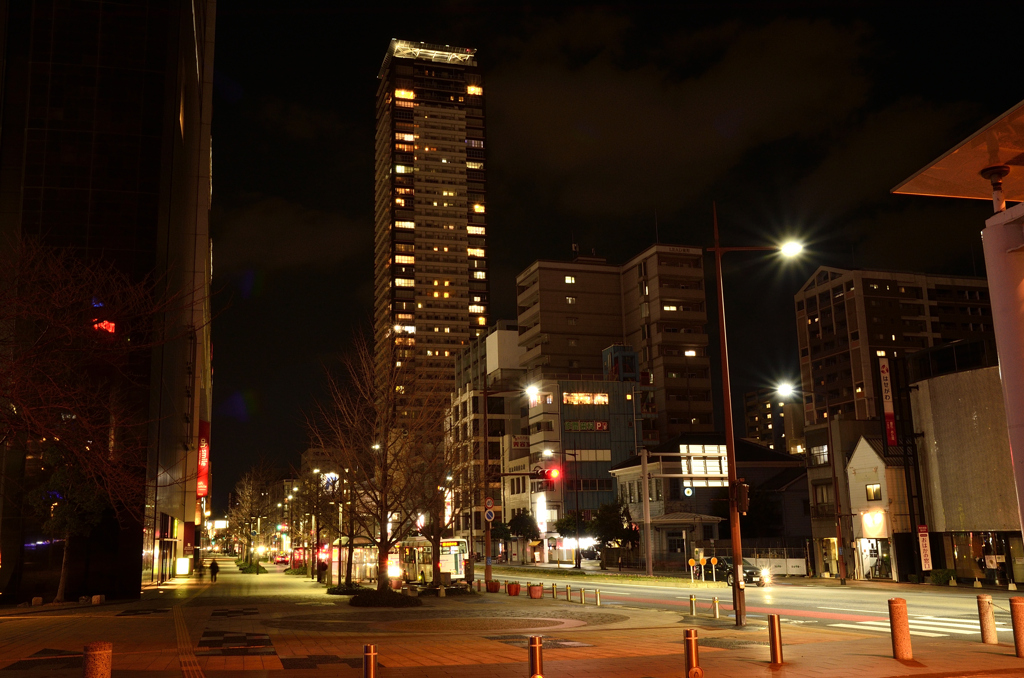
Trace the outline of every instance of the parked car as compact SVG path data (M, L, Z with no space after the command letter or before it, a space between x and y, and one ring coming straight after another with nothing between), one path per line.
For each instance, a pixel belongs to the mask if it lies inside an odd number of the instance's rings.
M734 581L734 572L731 557L719 557L717 565L712 566L709 557L704 567L704 579L711 580L713 576L718 581L724 581L731 587ZM771 585L771 576L769 572L748 564L744 562L743 569L743 582L750 584L755 584L759 586Z
M288 555L284 554L279 554L274 557L274 564L286 564L290 561Z
M583 559L594 560L600 560L600 552L596 549L590 548L588 549L583 549L581 552L581 556Z

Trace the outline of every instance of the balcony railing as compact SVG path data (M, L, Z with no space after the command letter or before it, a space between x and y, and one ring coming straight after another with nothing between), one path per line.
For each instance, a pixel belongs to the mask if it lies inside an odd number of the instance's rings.
M829 518L834 519L836 514L835 507L832 503L822 503L820 504L815 504L811 506L811 518Z

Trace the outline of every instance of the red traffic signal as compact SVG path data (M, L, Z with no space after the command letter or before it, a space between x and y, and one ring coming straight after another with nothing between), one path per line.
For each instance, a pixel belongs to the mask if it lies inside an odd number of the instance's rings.
M535 480L548 480L552 481L556 480L560 477L561 473L560 469L556 468L542 469L533 469L531 477Z

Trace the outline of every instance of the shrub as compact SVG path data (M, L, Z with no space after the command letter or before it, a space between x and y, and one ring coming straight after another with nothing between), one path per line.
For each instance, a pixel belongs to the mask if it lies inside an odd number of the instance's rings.
M469 587L459 586L445 587L445 597L475 594ZM419 589L419 596L431 596L438 597L439 587L431 586Z
M284 571L284 574L288 575L305 576L310 576L305 566L297 568L289 568Z
M933 585L948 585L949 581L957 576L956 575L955 570L947 569L937 569L932 571L930 579Z
M372 590L356 584L346 587L343 583L342 585L330 587L327 589L327 593L331 595L355 595L367 591Z
M240 572L244 574L256 574L258 569L258 574L267 574L268 572L263 566L256 563L254 563L247 566L241 565L240 568Z
M353 606L362 607L413 607L422 606L423 602L420 598L402 595L391 590L386 590L382 592L375 590L365 590L353 596L349 604Z

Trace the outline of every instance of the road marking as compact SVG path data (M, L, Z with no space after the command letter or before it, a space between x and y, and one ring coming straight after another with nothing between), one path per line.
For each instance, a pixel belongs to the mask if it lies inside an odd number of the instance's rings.
M882 629L861 626L857 624L831 624L828 626L853 629L861 631L878 631ZM915 631L911 630L909 635L914 635L928 637L941 637L946 634L920 632L922 631Z
M867 613L881 615L886 615L889 613L886 611L866 610L838 607L831 607L819 606L818 609L835 610L857 612Z
M175 605L173 610L180 667L184 678L204 678L204 674L195 656L188 628L183 615L180 605Z
M938 624L928 624L920 623L910 620L908 624L909 628L913 630L920 630L942 632L957 634L974 634L979 630L966 630L962 628ZM860 622L861 625L876 627L887 631L891 628L889 622Z

